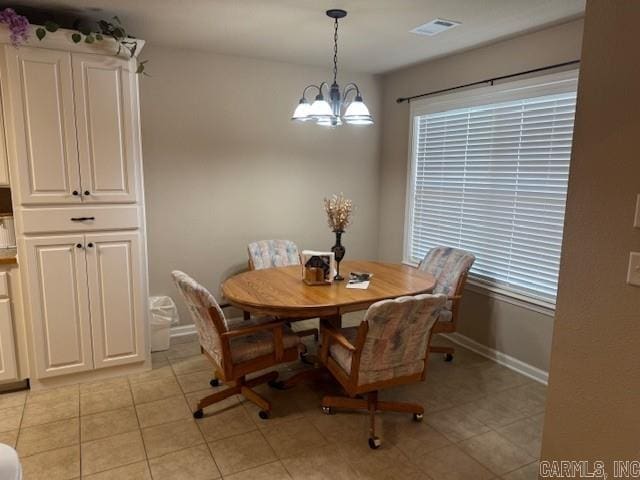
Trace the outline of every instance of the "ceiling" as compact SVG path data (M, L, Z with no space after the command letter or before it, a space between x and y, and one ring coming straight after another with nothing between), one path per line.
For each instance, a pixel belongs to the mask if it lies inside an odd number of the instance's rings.
M329 66L332 58L332 21L323 12L329 8L342 8L348 11L348 16L340 22L339 60L348 70L373 73L380 73L525 32L577 18L583 15L586 0L180 0L19 0L11 5L34 7L48 11L82 17L105 18L117 14L128 31L151 44L191 49L310 65ZM437 17L462 22L460 26L433 37L414 35L410 30Z

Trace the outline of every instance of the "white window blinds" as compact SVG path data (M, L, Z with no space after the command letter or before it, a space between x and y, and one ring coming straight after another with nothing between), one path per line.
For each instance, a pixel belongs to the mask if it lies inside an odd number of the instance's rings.
M555 303L576 99L575 91L539 96L418 115L414 117L411 188L408 209L409 214L405 255L409 261L419 262L430 248L439 245L459 247L475 254L477 258L471 272L474 277L491 285Z

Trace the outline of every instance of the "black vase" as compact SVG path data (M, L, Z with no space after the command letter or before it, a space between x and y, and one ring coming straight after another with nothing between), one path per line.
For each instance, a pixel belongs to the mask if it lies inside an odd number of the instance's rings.
M344 232L345 231L339 230L334 231L336 237L336 241L335 245L330 249L334 253L337 266L337 272L333 280L340 281L345 279L340 275L340 263L344 256L346 252L345 247L341 243L341 237Z

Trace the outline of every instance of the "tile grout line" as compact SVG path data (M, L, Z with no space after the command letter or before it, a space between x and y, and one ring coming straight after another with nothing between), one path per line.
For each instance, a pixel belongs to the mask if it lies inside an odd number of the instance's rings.
M506 474L519 469L532 463L539 460L533 461L520 466L508 472L504 473L498 473L494 471L487 465L469 453L464 450L464 448L460 447L461 443L491 432L495 433L510 444L527 455L530 456L522 447L512 442L507 438L502 435L498 432L491 428L490 432L487 432L473 436L455 443L463 452L473 459L492 473L493 473L499 477L501 477Z
M15 444L15 448L17 452L18 443L22 429L22 424L24 417L24 416L26 409L28 395L28 391L26 392L22 406L22 410L19 423L18 426L18 431L16 437Z
M501 475L501 477L515 472L521 469L529 466L535 463L536 464L538 464L540 460L536 460L532 462L531 462L519 467L515 468L515 469L505 473Z
M220 467L217 462L214 456L210 446L197 420L193 417L193 413L191 407L187 398L187 394L181 384L177 379L178 375L176 373L171 360L167 358L168 363L170 368L177 383L182 393L183 398L191 415L191 418L194 422L198 431L202 438L205 446L221 478L223 478L222 472ZM188 373L195 373L201 371L205 371L205 369L199 370ZM214 374L215 377L215 371Z
M153 474L149 460L148 455L147 449L142 432L142 428L138 414L138 410L133 393L131 382L128 376L127 378L126 376L132 401L132 405L138 426L138 432L139 432L143 448L145 458L144 462L145 461L151 480L153 480Z

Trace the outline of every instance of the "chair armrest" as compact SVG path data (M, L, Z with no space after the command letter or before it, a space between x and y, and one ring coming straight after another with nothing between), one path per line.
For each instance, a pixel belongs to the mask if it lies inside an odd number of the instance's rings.
M350 343L348 339L340 332L336 330L329 328L324 327L321 332L323 335L325 334L332 338L331 340L343 347L352 352L356 352L356 347Z

